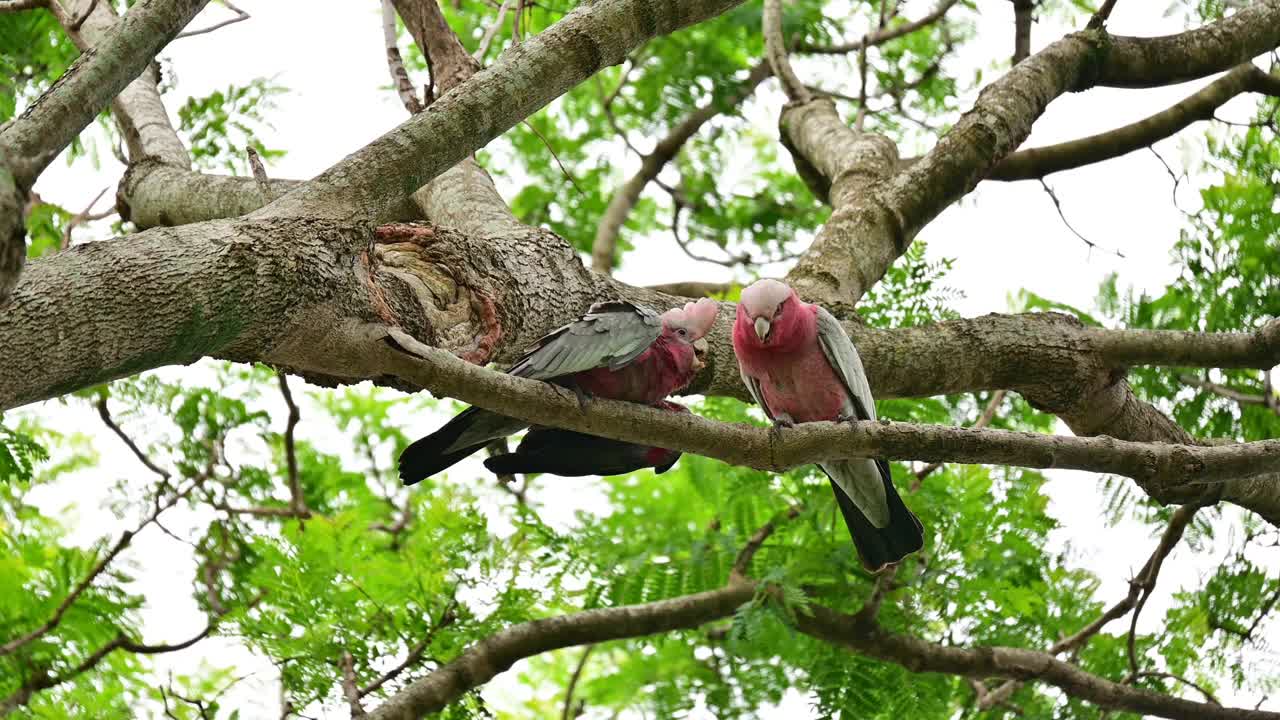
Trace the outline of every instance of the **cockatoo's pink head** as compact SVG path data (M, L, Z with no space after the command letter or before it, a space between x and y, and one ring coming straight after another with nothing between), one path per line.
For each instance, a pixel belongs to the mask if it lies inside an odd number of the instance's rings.
M704 367L702 357L707 352L707 342L702 338L710 332L719 311L719 303L709 298L703 298L694 303L687 303L681 308L676 308L666 311L661 317L663 324L663 335L682 345L690 345L693 349L691 369L696 373Z
M681 343L692 344L705 336L713 326L719 310L719 303L709 298L703 298L695 302L687 303L681 308L674 308L662 314L661 318L665 332Z
M738 308L738 322L750 325L761 343L767 342L774 325L789 307L797 304L798 300L794 302L787 302L796 296L794 292L787 284L771 279L761 279L744 289L741 294Z

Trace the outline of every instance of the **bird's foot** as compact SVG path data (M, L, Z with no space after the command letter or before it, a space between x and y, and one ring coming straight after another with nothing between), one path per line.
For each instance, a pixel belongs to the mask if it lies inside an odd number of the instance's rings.
M795 424L794 420L788 415L783 414L781 415L775 415L773 419L773 424L770 428L770 435L771 441L776 442L780 441L782 437L782 428L793 428Z
M591 398L590 394L585 391L578 385L575 383L572 387L577 399L580 411L585 413Z
M856 415L842 412L837 416L836 421L838 423L855 423L859 421Z

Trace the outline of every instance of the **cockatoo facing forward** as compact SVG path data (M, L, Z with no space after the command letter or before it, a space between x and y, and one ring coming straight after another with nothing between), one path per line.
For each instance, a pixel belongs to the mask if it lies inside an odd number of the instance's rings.
M875 406L861 360L849 336L835 318L820 306L804 303L788 285L766 278L743 289L731 338L745 385L769 418L780 427L809 421L876 420ZM888 464L883 460L859 458L818 463L831 481L839 507L864 565L874 573L923 547L922 524L906 507L893 484Z

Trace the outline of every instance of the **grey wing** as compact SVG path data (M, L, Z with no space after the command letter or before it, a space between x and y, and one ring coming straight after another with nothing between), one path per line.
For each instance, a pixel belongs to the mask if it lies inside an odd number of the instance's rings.
M850 397L857 420L876 420L876 410L874 401L859 354L848 335L835 317L819 306L817 310L818 337L823 353L841 380Z
M616 370L632 362L658 338L661 332L661 319L654 311L625 302L619 301L594 304L583 317L546 335L507 372L511 374L532 379L545 380L603 367Z

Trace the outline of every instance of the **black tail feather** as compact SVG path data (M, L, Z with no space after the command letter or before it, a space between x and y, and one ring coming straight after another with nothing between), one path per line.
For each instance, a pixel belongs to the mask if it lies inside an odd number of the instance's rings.
M539 427L529 431L514 453L495 456L485 459L485 467L498 474L547 473L567 477L595 475L605 476L629 473L650 466L646 456L648 447L561 429Z
M479 443L450 452L446 452L478 418L475 408L471 408L461 413L440 429L410 444L400 455L398 463L400 477L405 485L412 485L446 469L484 447L488 442Z
M832 488L856 549L865 567L872 572L876 572L888 565L899 561L923 547L923 527L919 520L906 506L893 484L887 462L877 459L883 481L890 514L889 524L883 528L876 528L832 479Z

